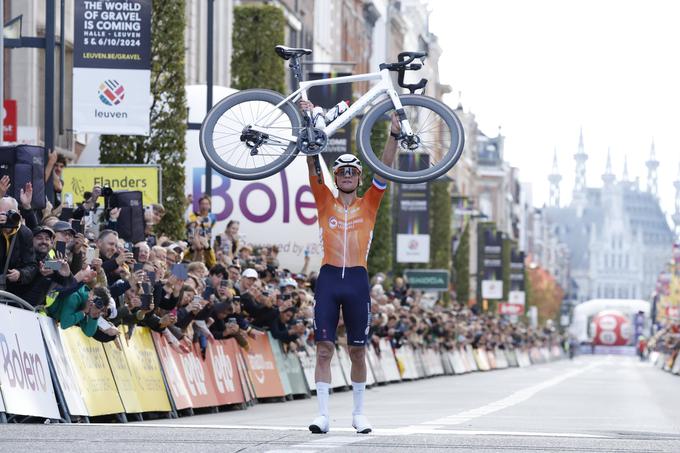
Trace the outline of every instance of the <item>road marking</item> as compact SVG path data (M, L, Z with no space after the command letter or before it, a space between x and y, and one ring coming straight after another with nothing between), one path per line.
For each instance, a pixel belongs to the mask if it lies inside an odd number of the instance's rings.
M413 426L416 427L424 425L441 427L461 424L486 415L503 410L528 400L541 391L554 386L566 380L593 369L599 366L599 364L592 364L585 367L548 380L517 391L507 397L480 407L449 416L426 422ZM407 430L414 427L409 426Z
M338 437L330 435L325 435L317 441L322 444L328 439L331 444L338 439L350 439L353 443L375 436L386 436L424 434L432 434L470 436L490 436L488 435L523 437L562 437L585 438L613 438L612 436L562 432L557 433L553 432L500 431L485 430L445 429L440 429L436 426L414 425L413 426L394 428L377 428L369 435L358 435L354 428L331 428L332 433L353 433L357 435ZM105 426L111 428L123 428L127 427L152 428L211 429L236 430L292 431L301 431L308 432L308 428L299 426L251 425L220 425L198 424L150 423L140 423L132 422L125 424L97 423L83 424L60 424L59 427L74 427Z
M340 437L342 436L328 436L324 435L324 437L315 440L294 445L283 449L267 450L266 453L287 453L301 451L308 453L312 453L321 450L327 450L342 447L352 443L358 442L365 439L365 434L361 437L355 436L350 437L348 436Z

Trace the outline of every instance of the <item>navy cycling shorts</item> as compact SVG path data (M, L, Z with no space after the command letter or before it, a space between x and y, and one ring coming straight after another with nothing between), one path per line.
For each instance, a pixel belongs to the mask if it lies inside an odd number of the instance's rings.
M367 270L363 267L345 267L343 279L343 268L328 265L324 265L320 270L315 289L314 324L315 342L326 341L335 342L339 316L341 309L348 339L348 346L362 346L367 344L367 338L370 326L370 313L371 303Z

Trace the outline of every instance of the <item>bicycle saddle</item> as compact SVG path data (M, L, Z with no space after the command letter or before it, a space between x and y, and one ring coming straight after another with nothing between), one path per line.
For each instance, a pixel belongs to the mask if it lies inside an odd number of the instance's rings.
M277 45L275 48L276 53L285 60L288 60L293 57L298 57L304 55L308 55L312 53L312 50L303 48L292 48L280 45Z

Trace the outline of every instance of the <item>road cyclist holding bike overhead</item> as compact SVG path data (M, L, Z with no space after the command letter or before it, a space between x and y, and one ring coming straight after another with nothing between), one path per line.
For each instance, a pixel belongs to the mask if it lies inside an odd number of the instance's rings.
M371 306L367 268L367 259L378 209L387 186L387 181L378 175L374 177L371 186L360 199L356 194L361 181L362 165L358 158L351 154L343 154L336 159L333 165L334 182L339 192L337 198L324 183L322 175L317 174L317 156L308 156L309 181L318 211L318 219L323 250L323 259L316 287L314 313L314 331L316 346L316 360L315 377L319 414L308 427L314 433L327 433L330 425L328 405L331 382L331 360L335 349L336 331L341 311L347 332L348 349L351 362L351 375L353 394L353 426L358 433L367 434L373 430L364 412L364 396L367 376L366 359L367 336L369 331ZM396 155L400 124L395 114L390 125L390 137L384 147L382 162L391 167ZM311 111L314 105L301 99L300 106L304 111Z

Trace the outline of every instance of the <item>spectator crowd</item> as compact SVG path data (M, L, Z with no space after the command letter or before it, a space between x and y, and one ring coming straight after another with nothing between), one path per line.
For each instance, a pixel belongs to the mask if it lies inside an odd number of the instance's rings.
M309 270L309 257L305 256L301 269L285 269L280 266L277 245L254 247L239 240L239 221L231 220L223 232L214 231L216 219L211 212L211 199L204 195L197 204L199 212L194 212L192 201L188 196L186 211L186 237L174 238L156 234L155 228L165 213L162 204L149 205L132 222L144 222L144 240L131 242L118 225L125 208L108 208L111 189L94 186L79 203L60 199L62 162L53 162L55 206L49 203L44 210L31 209L33 190L30 183L21 189L19 200L6 196L12 182L7 175L0 179L0 226L4 240L0 242L0 262L5 266L1 286L60 323L61 329L79 325L84 334L101 342L119 342L124 331L130 336L135 326L145 326L163 335L177 352L187 352L197 342L204 352L208 342L224 338L235 338L242 348L248 348L248 337L255 337L268 331L291 351L313 345L314 292L317 273ZM428 303L421 292L410 289L404 278L396 277L389 285L385 274L379 273L371 278L371 325L369 335L373 344L386 337L395 349L405 344L450 349L469 344L473 347L504 348L557 345L563 340L551 329L535 330L488 313L478 313L465 305L454 303L448 306ZM341 320L339 339L343 338Z

